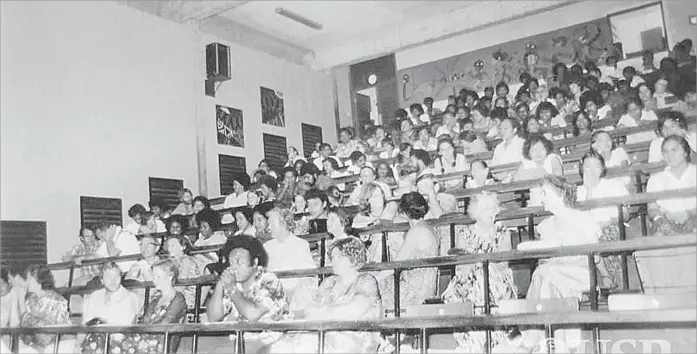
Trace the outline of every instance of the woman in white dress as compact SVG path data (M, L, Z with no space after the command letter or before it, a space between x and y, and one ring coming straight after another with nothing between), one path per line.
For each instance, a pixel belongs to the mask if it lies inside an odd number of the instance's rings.
M663 161L662 144L666 137L672 135L677 135L685 138L692 152L697 151L697 134L688 132L687 121L682 113L675 111L667 111L661 113L657 126L657 130L660 136L653 140L650 144L648 162L650 163Z
M617 124L617 128L628 128L635 127L646 124L652 121L656 121L658 118L654 112L645 110L643 104L639 98L635 97L630 97L626 105L626 114L620 118ZM653 130L644 132L629 134L626 139L626 144L631 144L650 141L656 138L656 134Z
M579 168L583 183L577 190L577 200L581 201L623 196L629 196L628 190L619 180L604 178L607 172L604 160L602 156L593 152L588 152L583 157ZM617 208L613 206L608 207L596 208L590 211L591 214L602 231L600 241L620 241L620 232L618 222ZM612 278L613 285L619 285L621 282L621 258L617 255L607 256L602 258ZM628 219L628 214L625 208L623 212L624 221Z
M542 187L543 203L545 209L554 215L542 221L536 228L541 242L535 244L536 248L572 246L597 243L601 236L601 231L590 213L572 208L576 201L576 187L560 176L546 176ZM533 274L526 299L543 299L577 297L580 301L582 293L590 288L588 261L584 255L539 260L539 264ZM521 335L507 344L512 346L507 352L532 352L537 346L545 344L543 331L538 329L523 330ZM569 347L581 342L581 331L577 329L560 329L555 332L555 347L558 353L564 347ZM596 260L597 268L601 274L602 286L608 286L609 275L603 263ZM496 352L502 352L500 347Z
M526 139L523 148L523 155L525 159L514 174L512 179L515 181L527 180L541 178L547 175L555 175L559 176L563 175L562 159L554 151L552 142L545 137L540 135L532 135ZM527 206L538 206L542 204L542 187L534 187L530 189L530 199Z
M438 144L438 156L434 162L434 170L435 174L440 175L456 172L463 172L467 170L469 166L467 164L465 156L456 152L452 140L448 139L441 139ZM452 179L442 182L444 189L450 190L463 187L463 178L458 178L456 179Z
M606 168L626 167L631 164L631 160L623 147L617 147L611 136L607 131L600 130L595 132L591 136L591 151L601 156L602 156ZM628 176L614 178L626 187L629 187L632 180L632 178ZM579 172L583 172L580 168Z
M695 291L697 287L697 279L693 270L696 266L695 247L685 247L673 249L636 252L636 257L644 287L646 292L676 292ZM694 190L697 185L697 166L690 163L690 149L686 140L682 137L675 135L667 136L662 145L663 156L668 166L663 171L653 174L649 179L646 190L648 193L663 192L679 189L690 189ZM661 237L688 234L694 234L697 230L697 201L692 195L680 198L661 199L648 204L648 214L651 220L650 231L653 236Z

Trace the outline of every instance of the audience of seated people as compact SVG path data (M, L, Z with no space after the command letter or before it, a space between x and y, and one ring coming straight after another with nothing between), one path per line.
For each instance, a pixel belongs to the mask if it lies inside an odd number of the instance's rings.
M127 210L132 221L124 227L107 223L81 228L78 244L64 255L64 261L75 261L77 272L72 285L90 284L99 289L84 297L82 324L180 323L195 303L195 286L173 288L174 280L198 277L210 271L221 276L206 300L206 289L200 301L207 309L202 321L274 321L292 318L322 320L379 318L383 309L394 309L393 272L366 273L357 271L367 262L407 260L441 255L452 246L478 254L512 249L509 229L494 220L502 208L495 192L473 195L465 209L475 223L458 228L453 246L446 239L447 231L434 228L425 221L459 210L454 194L464 190L525 180L544 179L542 186L530 188L529 206L542 206L553 215L535 227L541 241L517 248L583 244L619 240L617 207L605 207L584 212L573 209L574 202L630 195L636 189L629 177L607 177L608 170L633 164L625 144L648 143L648 161L668 165L648 178L647 193L695 187L697 170L690 158L697 146L694 120L697 116L694 63L683 65L686 41L656 68L648 52L639 70L630 66L617 71L616 59L610 56L604 66L555 64L547 81L524 72L515 86L502 82L480 94L468 88L449 98L444 112L435 108L431 97L396 112L394 119L361 131L342 127L336 147L320 142L306 159L290 146L285 166L273 166L263 159L251 177L245 173L234 176L230 195L224 197L223 213L212 209L210 201L186 188L178 192L179 204L169 208L160 200L149 201L150 210L137 203ZM68 324L67 303L56 291L49 268L34 266L24 270L3 271L0 292L2 300L1 326ZM400 307L439 297L446 303L470 302L483 305L481 265L458 266L445 292L438 294L436 268L407 269L400 274ZM527 292L527 298L579 297L589 286L587 259L568 257L540 261ZM649 233L662 236L697 232L697 207L693 197L659 200L648 205ZM285 334L268 332L244 335L247 352L317 352L317 335L302 333ZM316 242L309 243L298 236L329 231L325 253L335 273L317 286L316 278L278 280L273 271L316 268L321 257ZM325 352L375 352L380 341L377 334L368 332L331 332L325 338ZM494 263L489 268L491 303L516 298L517 288L507 263ZM111 352L159 352L163 349L162 335L111 335ZM637 252L637 263L643 282L659 287L677 279L658 276L669 265L650 251ZM490 343L514 350L532 351L543 334L536 329L523 329L519 337L508 341L510 331L493 331ZM381 234L350 236L349 228L408 221L408 232L388 232L388 250L382 250ZM608 256L597 261L602 287L614 288L621 282L620 256ZM485 332L467 330L454 335L461 352L483 352ZM54 335L22 335L20 347L40 352L51 346ZM154 282L148 307L134 292L124 288L123 280ZM105 335L93 333L76 341L85 353L103 351ZM566 182L565 156L576 154L581 185ZM88 259L141 254L143 259L82 265ZM656 121L657 127L617 137L613 129L641 127ZM563 344L572 344L579 334L572 328L557 333ZM191 247L222 245L222 251L188 253ZM212 349L228 353L235 343L226 337ZM675 258L686 265L694 263L694 250ZM627 238L641 233L630 224ZM349 216L335 207L358 211ZM626 223L632 215L625 208L622 215ZM164 261L156 253L167 251ZM578 137L569 144L563 139Z

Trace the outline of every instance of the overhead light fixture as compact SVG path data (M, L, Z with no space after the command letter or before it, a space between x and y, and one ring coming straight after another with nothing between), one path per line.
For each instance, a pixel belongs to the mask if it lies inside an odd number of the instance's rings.
M324 29L322 25L303 16L288 10L282 7L277 7L276 10L277 13L282 16L316 30L320 30Z
M375 85L377 83L378 79L377 75L373 73L371 73L367 78L367 80L368 84L373 85Z
M690 15L688 20L691 25L697 25L697 15L692 15L691 17Z

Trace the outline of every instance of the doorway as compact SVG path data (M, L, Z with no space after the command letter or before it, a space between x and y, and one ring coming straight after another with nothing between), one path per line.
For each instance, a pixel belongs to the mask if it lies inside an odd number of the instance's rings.
M395 120L394 113L399 107L398 92L394 54L355 64L350 66L352 113L356 132L362 139L368 138L366 128L375 125L391 126Z

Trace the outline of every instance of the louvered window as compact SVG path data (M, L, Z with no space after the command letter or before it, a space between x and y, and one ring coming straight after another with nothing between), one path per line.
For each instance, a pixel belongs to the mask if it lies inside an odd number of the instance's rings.
M263 134L264 155L270 168L280 172L287 161L287 150L286 139L285 137L268 134Z
M183 180L162 178L149 177L149 196L151 200L158 199L164 203L163 210L173 209L179 204L178 193L184 186Z
M47 264L47 248L46 223L34 221L2 221L0 228L0 266L4 269L12 268L23 269L32 264Z
M95 226L102 221L118 225L123 225L122 206L122 199L112 198L88 197L82 196L80 198L80 204L81 224L85 226Z
M303 151L303 155L308 158L312 153L315 147L316 143L322 143L322 128L320 127L308 124L302 123L302 131Z
M233 190L232 184L234 177L242 173L246 173L246 159L243 157L225 155L219 154L219 166L220 188L221 195L225 196L231 194Z

